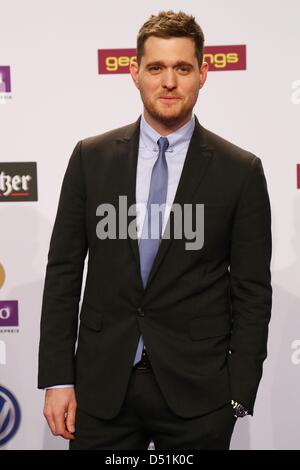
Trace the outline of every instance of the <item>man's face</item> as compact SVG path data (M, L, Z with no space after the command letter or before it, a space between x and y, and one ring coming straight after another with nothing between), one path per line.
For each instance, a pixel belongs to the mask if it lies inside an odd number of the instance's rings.
M142 56L140 65L132 63L130 69L132 77L136 85L140 92L144 107L145 116L149 123L155 127L160 126L170 128L179 127L189 120L192 114L193 108L197 100L199 89L204 85L206 78L208 65L204 62L200 70L195 54L195 46L194 42L191 38L183 37L173 37L168 39L151 36L146 40L144 47L144 55Z

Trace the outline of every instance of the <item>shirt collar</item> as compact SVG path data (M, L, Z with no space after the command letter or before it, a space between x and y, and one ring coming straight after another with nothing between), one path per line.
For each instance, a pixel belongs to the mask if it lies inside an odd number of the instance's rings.
M195 124L195 118L194 113L190 120L184 125L175 131L171 133L166 136L169 141L169 146L167 150L171 154L176 151L180 150L181 146L191 139L194 130ZM140 137L143 144L146 148L152 152L158 152L158 146L157 142L161 135L154 129L150 125L145 118L143 114L141 118L140 129Z

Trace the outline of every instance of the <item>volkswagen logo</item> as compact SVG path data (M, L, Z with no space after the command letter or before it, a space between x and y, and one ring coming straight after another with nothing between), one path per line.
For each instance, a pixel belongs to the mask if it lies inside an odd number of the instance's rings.
M11 392L4 388L5 387L0 386L0 447L6 443L14 436L18 429L20 422L20 409L19 405L17 401Z

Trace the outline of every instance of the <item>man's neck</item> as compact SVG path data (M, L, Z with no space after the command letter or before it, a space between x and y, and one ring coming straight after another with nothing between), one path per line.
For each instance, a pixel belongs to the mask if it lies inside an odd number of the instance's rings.
M146 110L144 108L144 117L148 124L162 136L166 136L182 127L188 122L191 120L192 116L192 111L186 118L181 121L176 122L172 125L167 125L152 118Z

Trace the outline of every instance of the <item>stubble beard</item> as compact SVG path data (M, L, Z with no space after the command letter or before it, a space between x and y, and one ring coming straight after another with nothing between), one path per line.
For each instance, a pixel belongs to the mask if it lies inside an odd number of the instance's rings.
M141 96L144 106L144 107L147 112L151 117L153 119L168 127L173 127L179 124L185 120L192 112L192 108L190 109L181 108L177 113L170 114L161 112L157 107L147 100L142 96Z

